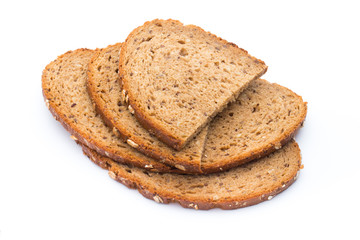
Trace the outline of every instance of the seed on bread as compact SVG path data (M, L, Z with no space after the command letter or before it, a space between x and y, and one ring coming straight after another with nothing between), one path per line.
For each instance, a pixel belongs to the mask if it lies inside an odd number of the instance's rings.
M198 210L198 205L193 203L191 203L187 206L190 208L192 208Z
M109 170L108 174L112 179L116 180L116 174L114 172L110 171Z
M126 98L127 97L125 89L124 91L123 89L121 93L122 93L121 97L122 96L121 100L123 101L121 102L127 103ZM120 46L119 44L119 48L120 50ZM90 70L91 72L91 69Z
M73 135L72 135L69 137L75 141L77 141L79 139L77 138Z
M47 99L46 98L45 103L47 108L49 109L49 100Z
M132 114L134 114L134 110L130 104L128 107L129 112Z
M139 145L130 139L127 139L127 143L132 147L134 148L138 148Z
M153 198L155 202L159 203L163 203L163 202L162 198L157 195L156 194Z
M184 166L177 164L175 166L176 168L181 170L184 171L186 170Z

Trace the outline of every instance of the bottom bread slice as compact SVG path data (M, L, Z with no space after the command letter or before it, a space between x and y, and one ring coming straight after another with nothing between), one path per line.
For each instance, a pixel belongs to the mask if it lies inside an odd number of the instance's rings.
M85 146L82 146L85 154L94 162L102 168L109 170L109 176L130 188L137 189L145 197L160 203L178 202L182 207L205 210L213 208L230 209L234 209L253 205L271 199L276 195L288 188L296 179L299 173L301 166L301 159L300 150L296 142L292 140L281 149L263 158L220 173L216 173L205 175L186 175L171 173L157 173L146 171L146 170L117 163L110 159L101 155Z

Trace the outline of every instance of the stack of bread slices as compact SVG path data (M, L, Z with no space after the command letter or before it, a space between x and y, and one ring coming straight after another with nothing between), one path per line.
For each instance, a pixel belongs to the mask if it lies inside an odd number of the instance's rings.
M300 96L284 87L259 78L268 70L264 62L250 55L244 50L196 26L183 24L174 20L161 20L155 19L133 30L124 42L96 50L82 49L67 52L46 66L42 76L42 88L46 104L53 115L71 134L71 138L81 145L84 153L99 166L108 170L111 177L129 187L138 189L142 195L159 203L177 202L183 207L197 209L208 209L212 208L233 209L252 205L270 199L287 188L295 181L302 166L299 146L293 139L295 132L304 122L307 110L307 106Z

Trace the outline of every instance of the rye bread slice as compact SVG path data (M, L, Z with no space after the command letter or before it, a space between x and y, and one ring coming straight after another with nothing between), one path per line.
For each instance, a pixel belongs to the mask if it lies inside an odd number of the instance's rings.
M102 116L106 123L110 126L118 129L121 136L130 146L135 148L144 154L158 160L165 160L165 162L174 166L184 171L200 172L201 159L204 148L207 132L207 126L191 141L181 151L177 151L169 147L153 136L137 122L136 118L128 111L127 106L126 99L122 98L120 92L121 92L118 73L119 67L119 53L122 43L117 43L106 48L98 50L90 62L88 70L88 90L97 110Z
M230 102L234 100L250 81L259 77L266 72L267 66L261 61L251 56L244 50L196 26L190 25L184 25L178 21L172 20L161 20L157 19L146 23L132 31L124 43L120 53L119 70L126 96L129 100L131 109L140 123L149 131L166 144L178 150L183 148L208 122Z
M102 155L110 157L116 161L155 171L168 172L179 171L143 155L118 138L112 129L105 126L103 120L96 112L92 102L87 92L86 83L88 65L95 51L87 49L79 49L74 51L70 51L60 56L46 67L43 72L42 79L42 84L43 94L47 106L55 118L71 133L74 140L78 141Z
M305 119L307 111L307 104L300 96L288 89L277 84L272 84L263 79L258 79L251 82L248 88L242 92L235 102L231 103L226 109L217 115L210 124L204 152L202 159L202 172L207 173L222 171L245 163L251 160L268 155L270 153L280 148L290 140L294 135L296 131L303 123Z
M273 198L274 196L288 188L296 179L301 169L301 160L300 149L295 141L291 141L281 149L264 158L240 166L221 173L217 173L206 175L187 175L163 173L153 173L145 170L116 163L109 158L102 156L83 146L84 153L94 162L101 167L109 170L109 176L130 188L137 189L144 196L159 203L164 203L177 202L185 208L202 209L220 208L225 209L234 209L253 205Z

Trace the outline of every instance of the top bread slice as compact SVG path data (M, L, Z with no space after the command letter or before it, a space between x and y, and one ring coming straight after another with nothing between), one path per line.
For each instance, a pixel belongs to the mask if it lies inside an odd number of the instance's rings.
M106 48L98 50L90 62L88 70L88 91L98 111L109 126L114 127L118 130L120 134L130 146L135 148L144 154L158 160L162 160L184 171L197 172L201 172L201 159L204 148L207 132L207 128L205 128L186 146L181 151L177 151L169 147L153 136L137 122L136 118L127 109L126 99L122 98L120 92L121 92L118 73L119 65L119 53L122 43L117 43Z
M179 202L184 208L203 209L219 208L226 209L234 209L253 205L267 200L271 200L274 196L286 189L296 180L301 168L301 159L300 150L295 141L291 141L281 149L263 158L223 172L205 175L192 175L170 174L166 173L162 174L149 172L145 170L115 163L110 159L100 155L83 146L83 151L94 162L101 167L109 170L109 176L118 181L131 188L136 188L145 197L160 203Z
M90 148L95 150L100 154L110 157L116 161L124 163L153 171L168 172L179 172L180 170L174 169L167 165L143 155L117 137L114 131L106 126L101 118L96 112L92 102L87 92L86 84L88 64L94 54L94 50L83 49L79 49L74 51L70 51L60 56L54 61L47 65L43 72L42 79L42 87L45 100L47 106L56 119L71 133L73 139L80 142Z
M172 20L153 20L133 30L127 38L120 52L119 70L126 96L129 100L130 109L141 124L164 143L178 150L183 148L208 122L230 102L235 100L241 91L253 80L264 74L268 67L261 61L251 56L244 50L193 25L184 25L178 21Z

